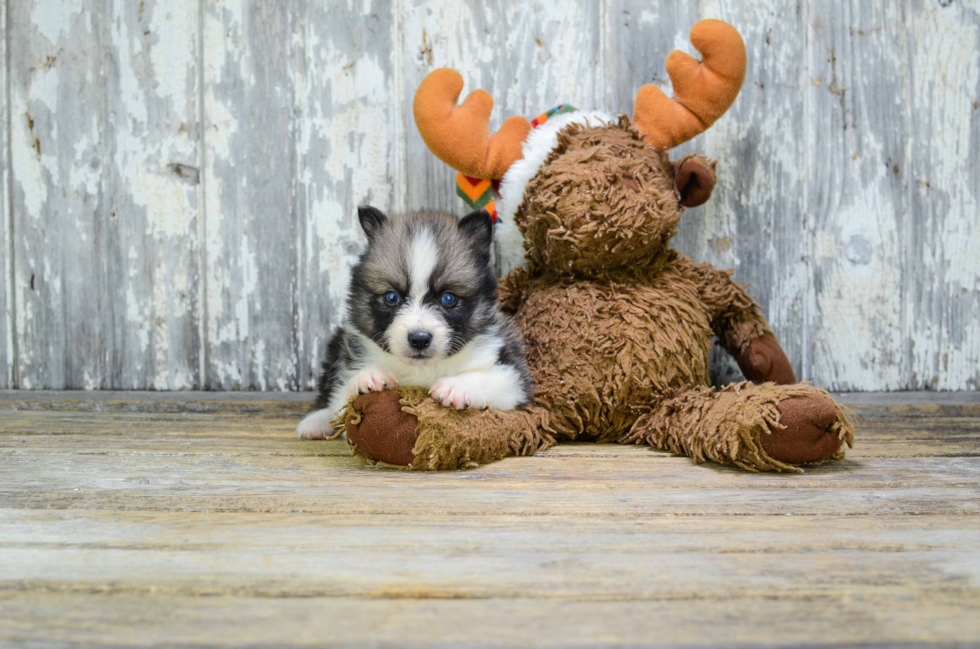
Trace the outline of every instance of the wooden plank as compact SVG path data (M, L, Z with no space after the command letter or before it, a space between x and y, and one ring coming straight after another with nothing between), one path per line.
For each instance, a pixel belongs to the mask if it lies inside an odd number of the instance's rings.
M107 27L104 82L107 128L104 137L106 221L106 268L108 299L104 314L108 351L100 386L121 389L149 388L160 390L200 387L198 296L200 265L198 208L200 180L198 107L198 0L113 2L105 10Z
M856 408L865 407L906 407L913 409L932 405L936 406L949 407L961 405L968 406L975 406L980 404L980 392L974 391L941 392L927 391L893 391L885 392L835 393L835 398L843 404Z
M980 76L976 53L980 47L980 20L975 3L930 3L914 0L910 8L909 25L911 82L910 105L910 165L907 175L913 217L908 222L907 306L910 389L972 389L980 384L980 255L976 254L980 205L980 166L975 162L980 145L980 129L977 124Z
M416 517L327 516L312 514L232 514L74 511L70 513L0 509L0 591L104 592L184 596L392 598L397 596L472 599L528 598L573 601L654 601L711 598L717 600L764 597L779 598L851 596L884 600L898 592L921 596L938 591L978 598L980 591L972 581L980 562L964 559L980 549L980 518L879 516L859 526L850 517L662 517L622 521L586 517L452 516L434 512ZM760 561L765 563L767 579L759 580Z
M290 408L270 402L252 402L235 409L219 410L206 404L193 410L178 409L176 404L153 404L155 409L112 410L109 403L106 408L87 411L52 412L43 410L0 412L0 425L5 434L0 437L0 452L30 450L43 453L164 454L170 453L219 455L262 454L313 456L331 455L346 456L350 453L344 443L310 443L292 439L292 430L300 415ZM980 423L977 416L910 416L881 413L875 416L857 418L855 423L859 432L857 447L848 452L848 459L858 461L868 458L940 457L972 457L980 455ZM561 444L545 453L545 457L646 458L652 452L643 446L601 445L582 442Z
M354 4L304 2L289 6L295 14L291 65L296 83L295 127L297 167L295 208L298 232L297 255L299 277L295 325L298 329L296 383L306 389L313 387L329 337L341 322L351 268L361 251L365 240L356 217L356 206L368 203L385 210L404 210L404 150L399 137L409 102L396 91L401 54L393 45L399 38L396 3Z
M721 183L711 204L685 217L677 245L696 257L734 267L766 309L800 375L838 389L959 388L980 386L980 271L972 253L978 172L970 154L980 136L974 124L979 75L974 60L977 17L963 3L844 3L833 7L752 2L657 7L633 0L517 5L479 0L327 9L313 3L214 2L204 7L210 38L198 31L196 4L81 3L66 10L53 0L33 0L8 6L10 106L6 106L5 198L0 240L6 262L0 294L0 387L308 387L325 334L335 322L350 264L361 245L350 207L363 199L396 208L430 206L462 212L449 170L426 151L411 120L410 100L423 74L445 63L463 70L468 90L483 85L497 96L494 127L508 114L531 115L559 101L629 112L637 85L649 81L666 84L662 61L674 46L691 51L686 32L699 17L720 17L736 24L746 37L750 63L745 90L728 116L686 148L720 158ZM198 92L208 94L210 166L199 165ZM722 382L736 376L725 356L716 353ZM215 177L207 197L194 178ZM215 377L210 383L199 376L202 364ZM209 47L197 62L199 36ZM210 91L196 87L200 71ZM203 348L199 328L212 340Z
M298 387L297 358L297 232L294 187L296 164L293 111L296 90L290 67L294 15L281 3L241 0L207 0L204 7L203 44L203 85L205 118L204 211L206 238L205 356L206 376L202 378L206 389L294 389Z
M980 512L974 486L980 477L980 461L977 457L893 458L866 457L814 468L803 475L757 475L721 466L694 466L690 461L641 448L632 452L632 461L597 451L584 456L513 458L469 472L413 473L368 468L359 460L343 455L320 455L319 449L338 442L305 445L308 454L214 452L115 450L105 444L90 450L73 450L70 437L60 435L56 448L37 449L30 440L13 438L0 467L0 501L13 508L69 508L168 511L298 511L341 514L380 514L417 515L434 510L463 516L508 513L527 515L570 514L622 517L723 514L754 515L841 515L862 516L903 513L921 515L951 514L973 516ZM284 450L298 450L302 443L281 432Z
M104 65L105 16L96 0L84 0L67 6L58 0L34 0L7 4L7 34L14 34L9 54L11 179L14 243L13 295L18 354L17 386L21 388L108 388L106 314L111 307L106 287L107 212L104 191L105 165L103 135L106 131Z
M824 642L970 642L980 629L975 612L980 603L980 509L975 489L980 474L980 422L970 396L937 395L932 405L910 397L905 406L880 396L859 424L863 442L844 462L811 469L804 475L762 475L704 465L637 447L567 444L536 457L510 459L470 471L419 474L377 469L349 457L342 442L303 442L291 436L296 415L264 404L297 405L295 396L236 395L232 411L187 412L187 405L209 403L203 396L98 395L103 411L0 410L0 643L89 644L275 644L401 642L481 642L510 645L587 643L798 643L818 637ZM143 403L149 412L117 409Z
M980 456L980 424L975 416L946 418L941 416L931 417L907 417L882 416L855 419L862 441L847 456L858 461L865 457L931 457L954 456Z
M910 80L907 71L907 13L903 3L854 1L810 4L807 16L809 78L806 84L806 203L811 261L809 291L807 359L803 373L820 385L834 390L899 389L908 388L905 304L910 279L905 270L908 205L907 195Z
M97 11L95 6L79 5L76 12L44 2L25 5L12 14L12 28L29 35L12 53L11 97L19 119L12 119L13 201L14 232L18 232L14 272L21 387L137 387L182 388L195 386L197 368L196 282L195 190L186 186L196 173L196 4L168 9L151 3L113 5Z
M312 403L314 395L310 392L245 392L178 391L174 392L140 391L91 391L1 390L0 395L0 409L17 410L83 410L161 412L241 412L245 409L250 412L271 408L298 415L305 414ZM980 392L883 392L879 393L837 393L832 395L856 416L863 417L891 416L922 417L926 416L967 417L980 415Z
M0 250L3 256L3 262L0 266L0 347L0 390L13 388L15 362L12 300L14 268L13 253L12 215L8 198L8 191L10 179L9 155L9 147L7 74L8 70L7 58L8 42L6 1L0 12L0 61L4 62L0 67L0 216Z
M975 597L952 594L908 597L900 593L878 600L847 597L774 599L764 597L714 601L707 595L691 601L571 602L523 599L491 600L416 599L396 598L372 601L354 601L337 598L263 598L138 596L109 593L102 595L62 593L13 593L0 602L0 639L12 643L76 645L124 644L134 646L184 645L193 646L307 646L311 644L447 645L478 644L501 646L623 645L672 646L683 644L730 646L737 643L806 645L818 638L821 644L973 643L978 633Z
M428 152L414 124L409 104L424 76L436 68L451 67L460 71L465 81L463 96L478 88L489 91L495 102L490 129L495 130L507 116L518 115L532 118L560 103L568 103L583 109L601 109L597 88L602 88L600 63L602 14L600 4L586 0L546 0L527 5L491 0L433 0L419 3L401 14L403 39L401 50L408 53L402 61L402 85L405 102L403 135L407 149L405 182L407 207L412 210L427 207L463 214L466 207L455 194L454 172Z
M205 412L233 414L250 413L279 413L300 417L309 412L314 400L313 393L293 392L211 392L189 391L167 392L113 391L29 391L11 390L0 392L0 410L92 411L97 412L195 413Z

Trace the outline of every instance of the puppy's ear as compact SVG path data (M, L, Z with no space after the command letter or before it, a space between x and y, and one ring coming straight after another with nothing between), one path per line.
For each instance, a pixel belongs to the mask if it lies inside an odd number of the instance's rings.
M360 206L358 209L358 215L361 226L370 241L372 240L377 232L383 225L387 219L386 215L376 208L369 206Z
M459 220L459 231L472 241L476 249L482 254L489 254L492 239L493 229L493 223L490 214L484 210L479 210L471 213Z

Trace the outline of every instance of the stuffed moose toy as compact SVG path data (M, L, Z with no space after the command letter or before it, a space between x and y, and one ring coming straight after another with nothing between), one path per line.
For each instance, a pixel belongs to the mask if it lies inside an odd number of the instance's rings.
M667 151L704 131L732 105L744 80L746 61L744 43L736 30L724 22L707 20L696 23L689 37L703 58L702 62L675 50L665 63L676 95L671 99L653 85L643 86L636 95L633 118L576 110L558 112L536 127L522 117L509 117L496 133L489 134L492 97L478 89L457 106L464 79L451 68L432 71L418 89L414 103L415 122L430 151L459 172L475 179L499 180L498 243L504 264L513 267L498 287L503 308L514 315L537 386L533 405L514 411L453 411L438 404L421 389L402 388L356 396L339 420L355 453L370 461L418 470L463 468L546 449L561 440L646 444L657 449L758 471L792 471L805 464L843 458L842 444L852 442L852 428L839 406L826 391L796 381L793 369L753 298L725 272L693 261L669 247L684 209L707 202L715 183L715 163L693 154L672 162ZM715 335L750 380L715 389L709 383L709 351Z

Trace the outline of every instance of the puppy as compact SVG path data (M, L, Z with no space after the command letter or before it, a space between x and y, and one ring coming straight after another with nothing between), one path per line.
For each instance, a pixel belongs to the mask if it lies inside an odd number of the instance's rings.
M351 275L344 323L329 341L318 382L315 410L300 422L296 432L300 438L319 439L332 435L331 422L351 396L402 385L427 387L431 396L445 407L457 409L476 408L513 409L528 402L534 385L523 354L523 344L511 319L498 311L497 282L489 262L493 228L490 216L481 210L459 220L448 214L421 212L389 217L373 207L360 207L358 212L360 223L368 239L368 246Z

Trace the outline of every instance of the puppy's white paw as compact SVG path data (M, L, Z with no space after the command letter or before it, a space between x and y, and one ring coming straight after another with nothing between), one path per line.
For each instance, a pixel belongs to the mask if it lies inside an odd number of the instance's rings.
M433 398L445 407L460 410L471 408L478 409L485 409L487 405L486 395L465 377L445 377L434 382L431 387L429 393Z
M397 381L393 374L385 370L375 368L371 368L363 371L354 378L354 390L359 394L382 391L387 388L392 388L397 386Z
M296 429L296 434L300 439L315 440L322 440L334 435L331 423L335 415L326 409L310 412L299 424Z

